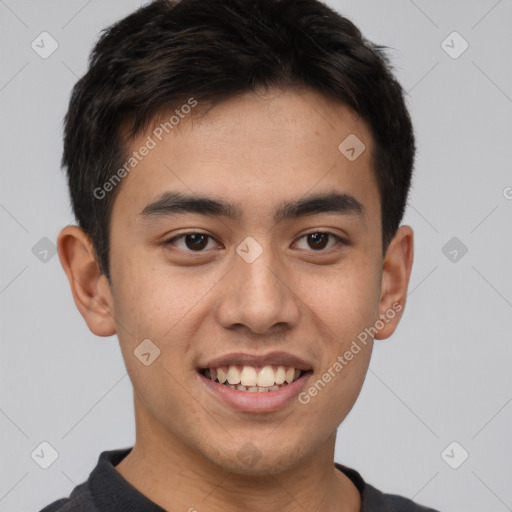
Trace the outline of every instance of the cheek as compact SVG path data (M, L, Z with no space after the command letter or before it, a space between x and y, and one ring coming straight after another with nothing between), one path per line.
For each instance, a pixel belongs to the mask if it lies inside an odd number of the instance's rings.
M371 340L365 344L358 342L354 345L352 341L347 343L341 343L337 345L337 350L332 350L321 369L319 369L299 396L299 401L311 420L314 421L314 430L327 434L344 420L354 405L361 390L367 371L370 359L372 346Z
M301 281L301 300L315 313L314 317L324 324L322 332L329 332L328 338L335 339L342 342L357 335L360 331L374 323L377 318L380 292L380 284L374 268L367 265L351 265L345 264L322 275L306 276Z
M210 297L209 292L222 278L226 272L200 271L192 267L187 269L169 265L157 265L152 261L143 262L141 258L132 257L119 260L120 264L113 278L114 284L115 319L118 326L118 334L125 359L131 361L135 348L145 339L151 339L161 351L160 361L164 361L165 367L175 372L184 371L181 367L188 356L196 338L195 333L211 309L207 307Z
M145 255L127 247L119 246L112 252L112 261L116 262L111 269L116 320L125 324L126 330L134 335L158 339L168 330L172 327L174 317L179 315L181 309L180 304L186 302L183 292L186 291L179 278L162 275L152 261Z

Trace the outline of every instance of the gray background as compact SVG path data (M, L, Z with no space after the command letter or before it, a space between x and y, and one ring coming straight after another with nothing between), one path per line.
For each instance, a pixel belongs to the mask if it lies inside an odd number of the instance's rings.
M512 316L512 141L512 1L331 0L329 4L356 23L371 41L390 46L395 72L406 90L418 141L416 175L405 222L415 228L415 257L406 312L394 337L377 342L368 375L357 405L340 428L335 460L358 469L366 480L385 491L405 495L444 511L512 511L512 396L510 320ZM101 29L143 4L139 1L49 1L0 0L0 103L1 107L0 272L1 349L0 444L0 511L31 512L64 495L88 477L102 450L131 446L135 440L131 388L115 337L99 338L90 333L74 305L65 275L47 240L55 242L60 228L73 221L60 164L63 119L73 84L85 72L88 54ZM30 456L44 440L58 451L58 459L45 471ZM30 46L43 30L49 32L60 47L44 60ZM461 39L442 41L456 30L470 45L457 59L449 55L462 49ZM457 245L442 248L453 236ZM462 460L465 449L469 458L453 470Z

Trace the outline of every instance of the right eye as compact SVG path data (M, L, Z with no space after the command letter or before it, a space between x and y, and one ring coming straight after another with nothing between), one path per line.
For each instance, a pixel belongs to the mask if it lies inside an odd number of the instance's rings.
M207 245L207 239L215 240L211 236L204 233L198 232L190 232L188 233L184 233L167 240L164 243L165 246L169 245L173 245L178 247L186 252L204 252L203 250ZM174 242L179 240L183 240L185 246L180 246Z

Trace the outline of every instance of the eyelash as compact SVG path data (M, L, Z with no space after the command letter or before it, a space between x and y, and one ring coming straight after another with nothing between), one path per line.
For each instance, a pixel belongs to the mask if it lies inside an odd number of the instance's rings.
M319 234L331 236L337 240L337 244L334 246L327 249L311 250L312 252L319 253L326 252L340 244L346 244L347 242L339 236L331 232L327 231L311 231L313 232L306 233L297 239L299 240L313 234ZM187 232L176 236L163 242L164 246L173 245L176 240L183 238L189 235L202 235L211 239L215 240L213 236L200 232ZM184 252L201 254L207 251L204 250L193 251L187 248Z

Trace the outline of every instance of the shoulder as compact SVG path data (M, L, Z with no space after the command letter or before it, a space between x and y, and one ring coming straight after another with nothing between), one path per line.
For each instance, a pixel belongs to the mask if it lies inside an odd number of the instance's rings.
M354 469L335 462L335 466L347 476L349 477L361 494L361 512L440 512L434 509L418 504L407 498L399 495L384 493L368 483L363 479L359 472Z
M436 510L419 504L414 502L410 499L399 495L383 493L371 485L366 482L364 492L364 501L367 507L363 508L363 512L371 512L375 511L382 512L393 512L397 511L404 512L440 512Z
M99 510L95 504L87 482L84 482L73 489L73 490L68 498L62 498L48 505L39 512L99 512Z

